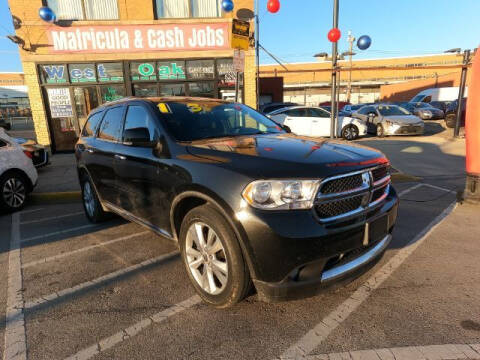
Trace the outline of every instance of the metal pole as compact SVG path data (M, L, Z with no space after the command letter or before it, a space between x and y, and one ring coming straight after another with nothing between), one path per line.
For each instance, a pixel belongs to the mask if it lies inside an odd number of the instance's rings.
M454 132L454 137L458 137L459 135L461 117L463 101L464 94L465 90L467 73L468 65L470 58L470 50L465 50L464 53L463 63L460 83L457 112L456 115L456 120Z
M235 91L235 103L238 103L239 96L240 80L240 72L237 71L236 74Z
M256 109L259 110L260 106L260 70L259 49L259 34L260 36L259 30L260 32L259 25L259 1L261 0L257 0L256 3L256 10L255 8L256 16L255 14L256 22L255 28L256 40Z
M348 39L349 45L349 75L347 93L346 98L346 102L350 103L351 95L352 71L353 65L353 59L352 61L353 53L353 44L356 38L352 36L351 31L349 31Z
M331 121L330 134L330 138L335 138L336 133L335 129L336 109L336 83L337 51L338 49L337 42L332 42L332 70L331 87L332 85L331 94ZM338 18L339 0L334 0L333 15L333 28L338 28Z

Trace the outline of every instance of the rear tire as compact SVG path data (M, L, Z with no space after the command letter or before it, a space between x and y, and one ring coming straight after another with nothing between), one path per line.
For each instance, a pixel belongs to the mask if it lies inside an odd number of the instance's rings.
M233 306L244 298L248 293L251 287L250 275L235 233L223 215L218 212L216 208L207 204L195 208L186 214L181 225L179 241L182 259L191 282L196 291L205 302L218 308L225 308Z
M88 220L93 223L99 223L104 221L108 219L110 214L104 211L98 197L92 182L89 176L85 175L80 179L82 194L82 203L84 208L85 214Z
M357 126L353 125L347 125L342 131L342 136L345 140L349 140L349 141L357 139L359 136L359 131Z
M449 114L445 117L445 121L446 127L450 128L454 128L456 123L456 115L454 114Z
M385 136L385 134L384 129L382 124L378 124L377 127L377 128L376 132L377 136L381 138Z
M27 195L29 191L28 188L28 181L24 174L14 171L9 172L0 177L0 210L8 212L12 212L20 210L25 206Z

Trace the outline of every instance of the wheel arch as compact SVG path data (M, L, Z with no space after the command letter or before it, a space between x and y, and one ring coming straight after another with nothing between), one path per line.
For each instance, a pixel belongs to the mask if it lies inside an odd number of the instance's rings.
M26 180L27 184L26 183L28 192L29 193L33 191L33 187L34 185L29 177L26 172L19 168L9 168L9 169L3 172L0 176L0 178L1 178L8 174L15 174L13 173L20 174Z
M255 278L257 272L252 257L252 250L248 245L247 236L241 224L234 220L235 216L234 212L227 203L214 193L206 189L198 190L200 189L190 189L182 192L175 197L172 203L170 214L171 231L174 239L178 242L178 238L182 221L185 215L192 209L205 204L209 204L213 206L222 214L233 230L238 241L252 278Z

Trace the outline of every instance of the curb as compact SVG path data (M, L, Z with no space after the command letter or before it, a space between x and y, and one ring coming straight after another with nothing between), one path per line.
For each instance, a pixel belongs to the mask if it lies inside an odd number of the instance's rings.
M29 198L29 202L34 203L60 203L72 201L76 201L81 199L81 191L71 191L69 192L64 192L34 193L30 194Z

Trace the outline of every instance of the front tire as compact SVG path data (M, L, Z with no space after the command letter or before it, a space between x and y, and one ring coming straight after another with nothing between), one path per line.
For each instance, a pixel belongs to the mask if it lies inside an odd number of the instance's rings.
M184 217L181 227L179 241L182 259L191 282L199 296L207 303L218 308L225 308L230 307L242 300L248 293L251 286L251 279L240 246L233 230L224 217L212 206L207 204L193 209Z
M0 177L0 210L8 212L12 212L20 210L25 206L26 199L28 191L27 189L28 183L24 175L17 172L9 172Z
M445 123L448 128L454 128L456 123L456 115L454 114L448 114L445 118Z
M377 136L381 138L385 136L385 134L384 129L382 124L378 124L377 126L377 130L376 132Z
M346 140L354 140L358 138L359 136L359 131L357 126L353 125L347 125L342 131L342 137Z
M86 175L81 178L82 201L86 217L90 222L95 223L99 223L104 221L108 218L108 214L104 211L97 195L91 179Z

